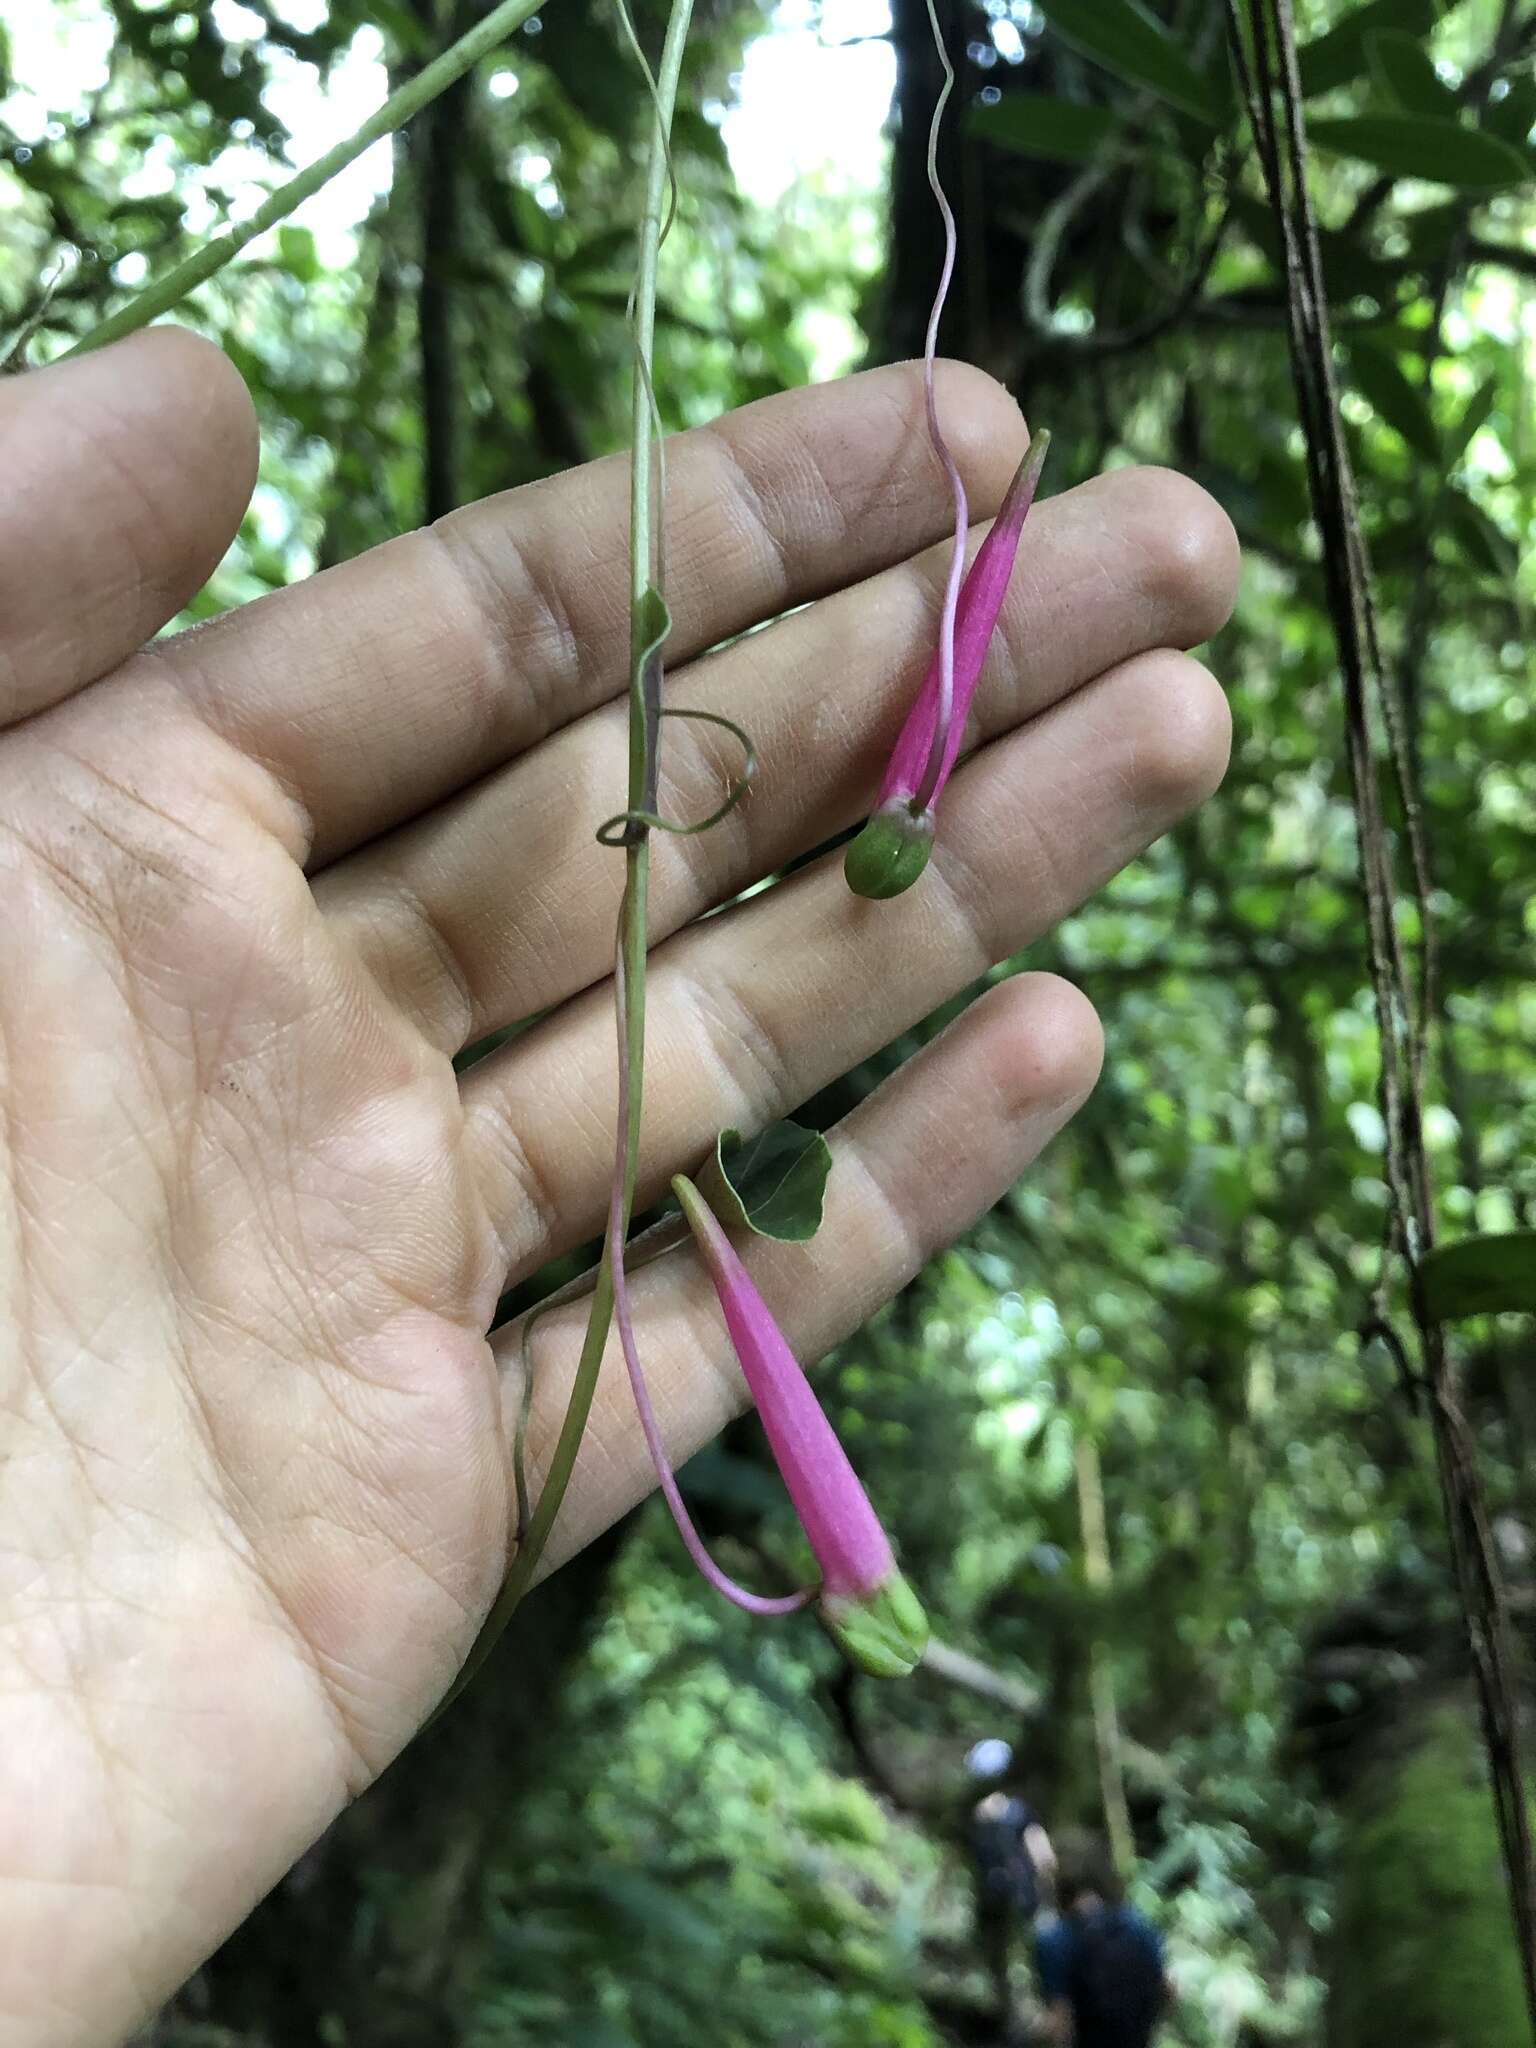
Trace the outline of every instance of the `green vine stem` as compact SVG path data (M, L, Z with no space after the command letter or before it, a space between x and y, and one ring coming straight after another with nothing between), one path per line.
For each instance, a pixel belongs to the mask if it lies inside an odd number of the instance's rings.
M670 132L693 0L674 0L656 80L651 145L634 296L635 371L633 407L630 525L631 617L628 800L630 828L625 841L626 883L619 918L622 1056L630 1078L623 1142L622 1215L626 1228L632 1209L642 1108L649 838L656 723L647 698L659 675L659 647L668 621L651 575L660 532L652 495L653 431L650 399L658 257L669 186ZM588 1325L562 1426L539 1497L500 1594L444 1706L461 1691L478 1670L505 1624L530 1587L571 1480L593 1401L613 1314L612 1236L595 1277Z
M353 134L298 173L264 202L248 221L232 225L210 239L160 279L152 282L65 352L65 360L106 345L140 329L170 309L214 275L251 242L281 222L375 142L404 125L534 14L544 0L502 0L487 16L385 100L378 110Z
M514 1432L513 1463L517 1515L516 1532L518 1543L525 1540L531 1517L526 1478L526 1441L534 1382L531 1348L533 1332L546 1314L592 1295L600 1268L595 1267L582 1272L533 1307L524 1317L519 1350L522 1379L519 1394L519 1412ZM685 1218L669 1213L626 1245L626 1272L634 1273L690 1241Z

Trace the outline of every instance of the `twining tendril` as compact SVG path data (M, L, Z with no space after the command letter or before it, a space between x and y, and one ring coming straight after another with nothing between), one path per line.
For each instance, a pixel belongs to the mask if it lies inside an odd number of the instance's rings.
M664 718L682 718L717 726L729 732L743 748L744 764L720 805L705 818L687 823L666 819L656 811L636 810L617 814L598 827L595 837L604 847L621 847L630 843L630 837L637 829L658 830L678 837L696 836L722 821L740 802L757 773L758 762L755 747L748 733L738 723L719 713L663 705L659 714Z
M614 0L622 32L644 79L653 113L658 117L660 143L663 151L668 188L668 206L659 231L658 246L665 241L675 220L678 209L679 186L666 118L663 113L657 81L640 41L627 0ZM632 316L634 299L632 286L628 310Z
M649 432L651 465L648 483L650 552L647 567L651 586L660 598L666 587L665 534L662 510L665 497L664 431L650 367L636 321L638 279L629 291L625 315L635 340L634 364L643 389ZM632 844L645 819L657 811L659 779L659 725L662 709L665 629L648 645L640 676L640 694L644 744L644 793L641 805L627 815L624 836L616 839L598 835L601 844L619 846ZM656 78L643 50L626 0L614 0L621 30L644 79L665 163L668 200L655 245L658 256L677 218L680 187Z

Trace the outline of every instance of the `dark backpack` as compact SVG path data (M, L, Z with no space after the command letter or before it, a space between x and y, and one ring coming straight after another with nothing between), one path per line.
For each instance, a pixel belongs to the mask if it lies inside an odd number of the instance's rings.
M1077 2048L1146 2048L1164 2002L1163 1969L1146 1928L1121 1910L1105 1910L1074 1924L1068 1979Z

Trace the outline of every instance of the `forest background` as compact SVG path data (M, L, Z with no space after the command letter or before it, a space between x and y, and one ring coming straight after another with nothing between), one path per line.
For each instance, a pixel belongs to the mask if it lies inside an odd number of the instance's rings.
M144 2038L165 2047L914 2048L1001 2041L964 1858L965 1752L982 1735L1013 1743L1022 1788L1056 1829L1131 1827L1137 1896L1166 1931L1181 1992L1171 2043L1516 2048L1530 2038L1416 1352L1375 1327L1389 1189L1344 713L1287 348L1283 254L1229 68L1223 0L938 0L961 85L940 158L959 215L961 266L941 345L990 369L1054 435L1049 490L1118 464L1169 463L1200 479L1234 518L1247 554L1239 612L1210 655L1235 705L1235 764L1221 795L1022 959L1080 982L1108 1026L1104 1081L1027 1181L824 1368L822 1386L951 1653L897 1688L852 1679L813 1629L751 1625L699 1584L653 1502L539 1592L471 1693L324 1839ZM1432 865L1437 964L1421 1139L1448 1239L1536 1227L1536 697L1530 653L1536 484L1536 6L1520 0L1296 0L1304 92L1345 425ZM624 312L649 110L605 4L555 0L510 42L178 311L234 357L262 416L263 476L238 542L190 616L241 603L460 504L623 445L630 369ZM669 429L787 386L918 352L942 245L922 156L938 77L923 0L707 0L691 48L674 146L684 203L663 262L656 386ZM0 321L41 361L338 136L485 10L474 0L4 0L0 7ZM1477 1461L1520 1685L1536 1599L1536 1355L1528 1316L1458 1321L1448 1381ZM686 1469L687 1494L714 1543L749 1568L791 1556L794 1526L750 1420ZM945 1021L942 1015L803 1109L829 1123Z

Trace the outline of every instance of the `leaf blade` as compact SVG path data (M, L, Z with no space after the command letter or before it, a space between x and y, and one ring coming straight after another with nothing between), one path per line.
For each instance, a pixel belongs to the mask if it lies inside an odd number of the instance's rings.
M1053 98L1045 94L1010 94L993 105L974 106L966 119L970 134L1018 154L1051 161L1087 163L1106 146L1117 125L1115 114L1108 108Z
M1311 97L1353 82L1365 72L1369 61L1367 39L1375 30L1400 31L1410 36L1427 34L1458 0L1369 0L1369 4L1356 8L1332 28L1308 41L1298 50L1298 63L1304 96Z
M831 1167L831 1152L823 1135L785 1119L746 1140L734 1128L721 1131L713 1154L698 1179L702 1192L726 1227L745 1227L757 1234L785 1242L807 1242L821 1224L825 1184Z
M1306 127L1312 146L1328 153L1354 157L1394 177L1409 177L1477 193L1507 190L1530 181L1534 168L1520 151L1495 136L1450 121L1417 116L1376 114L1339 118L1311 118Z
M1126 82L1149 90L1172 106L1215 128L1225 124L1229 110L1229 99L1218 82L1195 68L1164 24L1134 0L1039 0L1042 13L1064 40Z
M1460 108L1455 92L1441 79L1421 39L1398 30L1369 31L1365 39L1370 72L1389 97L1402 111L1456 121Z
M1528 1230L1469 1238L1434 1248L1417 1269L1424 1312L1436 1321L1454 1320L1473 1315L1511 1312L1536 1314L1536 1231Z
M1443 459L1440 434L1430 409L1427 394L1405 374L1394 351L1361 338L1354 342L1349 351L1352 382L1378 415L1413 450L1438 466Z

